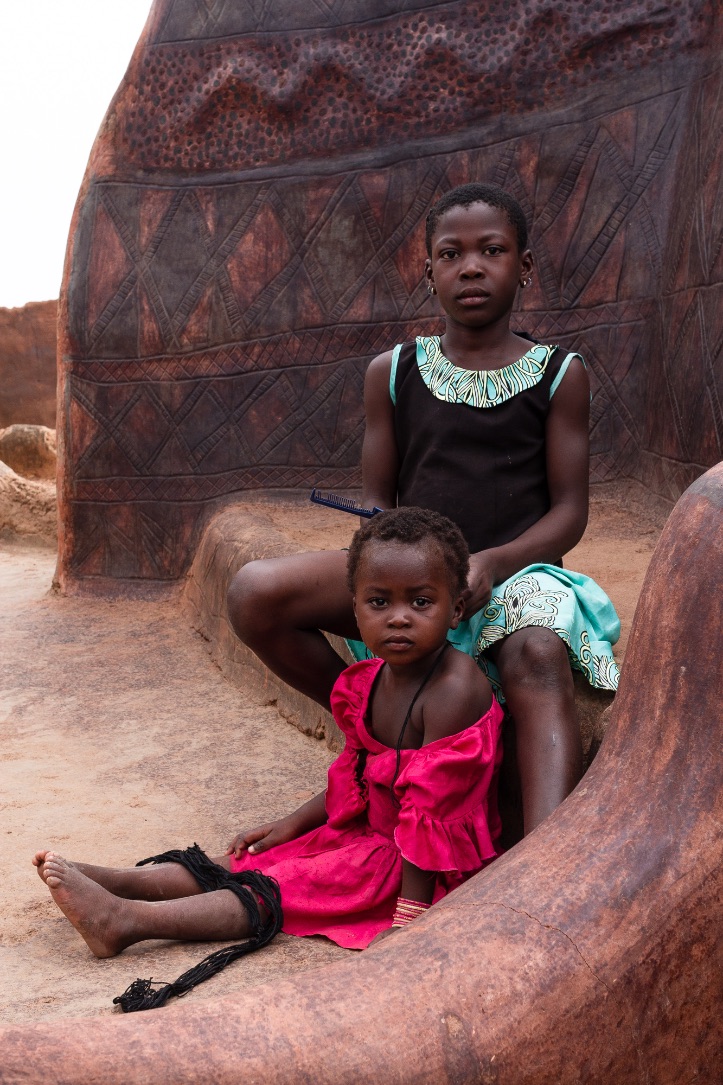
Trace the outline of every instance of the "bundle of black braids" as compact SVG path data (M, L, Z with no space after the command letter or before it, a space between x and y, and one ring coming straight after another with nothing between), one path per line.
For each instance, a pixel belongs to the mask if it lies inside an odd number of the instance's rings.
M192 847L172 850L144 859L135 865L142 866L152 863L176 862L185 867L194 877L205 893L227 888L237 895L249 917L253 933L244 943L225 947L211 954L172 983L155 983L150 979L136 979L123 994L113 999L113 1003L119 1005L124 1013L161 1007L170 997L183 995L202 982L221 971L234 960L269 943L282 928L283 918L279 885L274 879L255 870L232 873L215 863L194 843ZM262 924L258 898L268 913L268 919Z

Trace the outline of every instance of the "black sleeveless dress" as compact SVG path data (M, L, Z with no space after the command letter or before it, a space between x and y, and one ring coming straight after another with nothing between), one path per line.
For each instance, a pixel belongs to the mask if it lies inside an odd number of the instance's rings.
M390 389L395 405L395 426L400 465L397 500L398 506L419 506L440 512L459 525L472 553L507 543L523 533L549 511L550 503L546 474L545 431L552 386L568 353L555 346L532 345L524 357L500 370L479 372L460 369L442 355L438 337L421 337L415 342L404 344L400 350Z
M397 503L438 510L459 525L473 553L511 541L537 522L550 508L545 452L545 430L550 401L574 354L536 343L519 360L497 371L473 372L454 366L442 353L438 337L419 337L416 342L394 348L390 385L400 463ZM620 673L611 648L619 636L620 622L607 594L588 576L561 568L561 562L531 564L494 587L488 604L447 634L452 644L475 659L503 700L498 672L487 650L503 638L528 626L547 626L564 640L573 668L583 673L593 687L616 690ZM361 641L346 641L356 659L370 658L369 650Z

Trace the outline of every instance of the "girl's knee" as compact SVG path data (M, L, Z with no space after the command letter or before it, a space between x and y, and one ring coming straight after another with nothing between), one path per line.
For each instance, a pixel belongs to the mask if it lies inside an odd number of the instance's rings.
M242 639L262 629L264 625L273 619L277 621L280 603L279 579L269 567L271 562L261 559L248 562L236 573L231 581L227 595L227 605L229 618L236 634Z
M505 643L504 650L497 659L503 680L503 686L514 685L534 686L546 690L572 690L572 675L566 647L561 638L552 630L540 627L531 627L510 636Z

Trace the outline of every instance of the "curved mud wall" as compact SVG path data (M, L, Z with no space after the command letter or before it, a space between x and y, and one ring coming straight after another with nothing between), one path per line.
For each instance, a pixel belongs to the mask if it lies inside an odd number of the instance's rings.
M720 1010L720 904L723 885L723 796L716 752L723 738L720 705L720 604L711 587L723 577L723 464L692 485L673 512L651 561L631 632L629 649L608 732L592 767L569 798L526 839L403 931L341 963L251 988L230 999L194 1001L194 993L163 1009L118 1017L109 1013L88 1021L49 1021L0 1029L0 1081L9 1085L44 1085L50 1075L55 1085L145 1085L150 1081L198 1085L261 1082L277 1085L487 1085L719 1085L723 1033Z
M722 452L721 386L713 371L723 332L723 208L719 196L720 38L714 0L604 2L507 0L485 4L352 0L328 6L288 1L268 5L158 0L96 142L76 210L68 253L61 312L61 576L175 578L187 568L201 525L213 508L247 489L345 488L358 483L363 372L372 355L413 334L438 328L438 311L422 285L423 223L430 204L448 187L474 178L500 182L520 198L531 224L538 271L516 325L542 338L584 351L593 384L593 482L633 477L670 500Z

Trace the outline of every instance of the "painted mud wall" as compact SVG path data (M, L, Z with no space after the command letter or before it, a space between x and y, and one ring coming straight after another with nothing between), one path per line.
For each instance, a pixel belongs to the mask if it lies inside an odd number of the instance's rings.
M722 452L723 429L720 351L723 338L723 205L720 189L720 23L713 0L604 2L511 0L486 4L348 0L331 5L289 0L268 5L156 0L124 81L112 102L92 154L74 217L60 307L60 576L171 579L183 574L209 512L245 491L357 486L363 373L371 356L408 337L439 328L439 312L422 285L423 225L428 207L447 188L471 179L498 181L518 196L531 224L538 273L514 324L542 339L582 350L589 364L593 389L592 481L633 478L671 501Z

